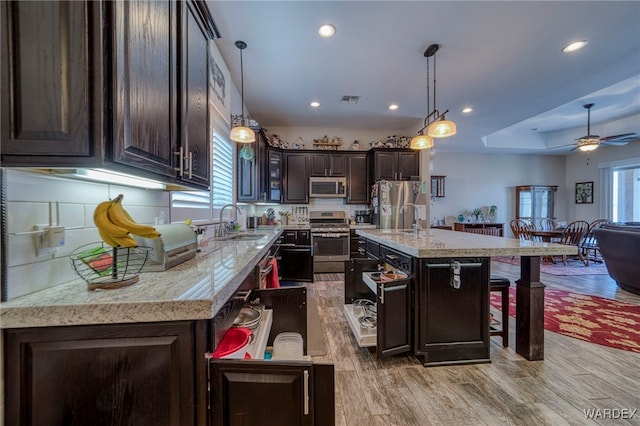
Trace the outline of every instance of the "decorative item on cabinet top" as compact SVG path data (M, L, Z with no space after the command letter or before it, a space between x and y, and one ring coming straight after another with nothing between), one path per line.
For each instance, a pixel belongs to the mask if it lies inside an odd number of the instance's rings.
M387 137L386 141L382 140L374 141L369 142L369 148L409 148L410 144L411 138L406 136L400 136L392 135Z
M330 141L327 135L326 135L319 139L314 139L313 145L316 149L333 150L337 150L342 144L342 138L337 136L332 137Z

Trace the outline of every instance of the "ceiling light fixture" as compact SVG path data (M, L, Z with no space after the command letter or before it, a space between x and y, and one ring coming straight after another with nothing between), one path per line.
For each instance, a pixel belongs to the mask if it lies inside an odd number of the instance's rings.
M389 105L388 109L391 110L396 110L400 107L396 104L392 104L390 105Z
M471 107L466 107L462 109L461 112L467 114L472 112L475 110Z
M336 29L332 24L324 24L319 27L318 32L319 35L324 38L329 38L335 35Z
M312 101L310 104L311 107L316 108L320 106L320 103L316 101Z
M424 55L427 59L427 115L424 120L424 126L418 131L418 135L411 140L410 148L415 149L427 149L434 146L433 138L442 138L452 136L457 133L457 128L454 122L446 119L444 115L450 111L446 109L441 115L436 106L436 68L435 53L439 50L440 44L432 44L425 50ZM429 64L429 58L434 56L434 75L433 82L434 86L433 91L434 110L430 112L430 87ZM424 134L425 130L427 134Z
M597 149L601 141L600 136L596 135L591 135L590 130L590 110L594 105L593 103L589 103L582 106L588 111L588 122L587 135L582 137L578 139L577 147L580 151L584 152L588 152Z
M585 40L578 40L580 41L575 41L562 48L562 52L567 53L575 52L576 51L581 49L587 45L589 41Z
M232 117L234 122L240 119L240 125L233 127L230 133L230 139L235 142L242 143L251 143L255 142L255 134L253 130L245 126L244 105L244 95L243 72L243 59L242 52L248 45L243 41L237 40L234 45L240 50L241 74L241 101L242 113L239 117L237 116Z

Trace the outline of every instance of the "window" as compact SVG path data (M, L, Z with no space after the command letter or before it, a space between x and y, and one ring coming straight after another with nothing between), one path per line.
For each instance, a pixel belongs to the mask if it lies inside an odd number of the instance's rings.
M615 222L621 222L640 221L640 157L628 160L600 164L602 183L602 199L608 201L602 205L601 212L605 218L610 218Z
M212 208L218 209L225 205L233 202L233 145L226 135L218 132L213 131L213 137L212 182L211 186L212 198Z

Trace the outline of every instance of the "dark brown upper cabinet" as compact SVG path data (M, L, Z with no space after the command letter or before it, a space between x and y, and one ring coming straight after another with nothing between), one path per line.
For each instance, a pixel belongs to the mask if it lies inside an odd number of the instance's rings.
M17 1L4 1L0 3L1 23L1 57L0 64L2 105L1 110L2 166L55 166L95 165L100 163L102 132L101 92L103 84L100 71L102 62L100 39L100 2Z
M365 153L360 154L350 154L346 156L347 164L347 192L346 203L351 204L368 204L369 200L369 194L370 190L367 180L367 157Z
M203 1L162 1L143 0L134 2L52 1L2 2L2 62L2 98L9 100L2 103L2 134L2 165L32 167L101 167L195 188L208 188L210 178L210 154L209 150L207 42L218 35Z
M285 152L284 156L285 168L285 176L283 180L283 190L284 194L283 199L283 203L301 203L299 204L309 203L309 157L307 153Z
M210 36L207 26L200 18L200 10L196 2L161 2L147 0L135 2L112 2L108 8L113 23L111 27L114 44L111 51L113 79L113 161L148 171L201 187L208 187L210 171L208 117L207 41Z
M370 183L380 179L391 180L411 180L418 177L420 173L419 164L419 151L400 149L373 149L369 151L369 163Z
M345 154L312 153L310 156L310 176L317 177L345 177L347 172L347 160Z

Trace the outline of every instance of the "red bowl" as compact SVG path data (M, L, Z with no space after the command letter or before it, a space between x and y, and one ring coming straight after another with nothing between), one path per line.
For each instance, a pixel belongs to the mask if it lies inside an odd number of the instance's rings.
M227 331L213 354L214 358L222 358L226 357L239 358L244 358L244 353L248 344L250 343L252 332L251 330L245 327L233 327Z

